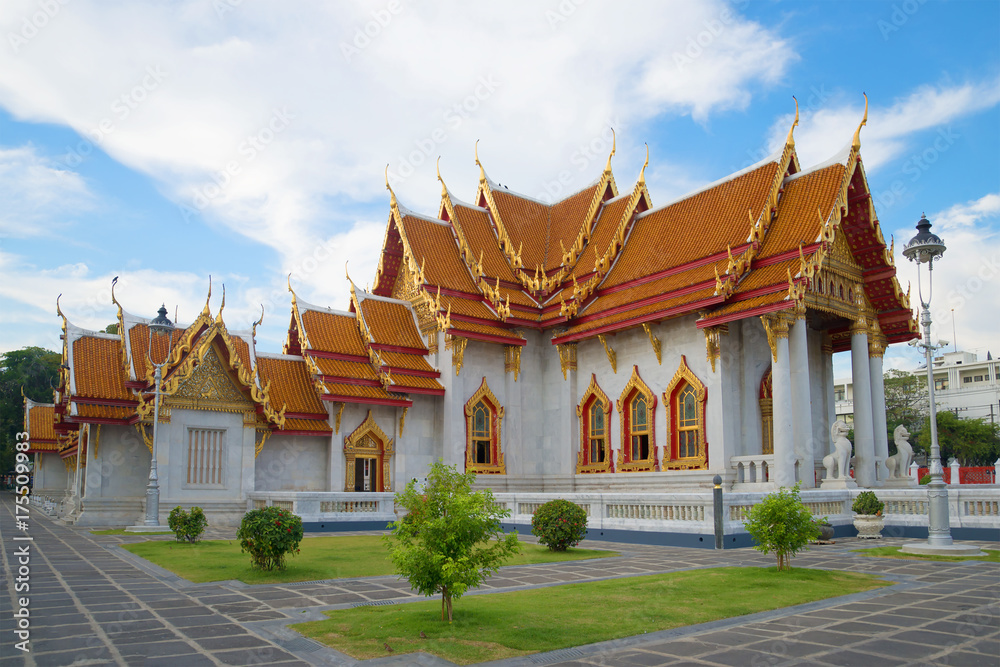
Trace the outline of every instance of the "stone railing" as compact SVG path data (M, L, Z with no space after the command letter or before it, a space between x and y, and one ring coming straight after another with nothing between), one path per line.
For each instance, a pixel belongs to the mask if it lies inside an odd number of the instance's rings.
M710 490L693 492L659 493L494 493L495 504L512 512L503 524L530 525L532 514L542 504L554 499L565 499L585 509L589 528L636 531L709 535L713 533L713 496ZM401 513L394 505L392 493L311 492L256 492L249 494L248 509L270 505L287 508L308 522L395 521ZM1000 487L983 485L948 487L950 523L953 529L962 527L1000 529ZM879 488L874 491L885 504L886 526L925 527L928 523L927 487ZM806 489L801 491L802 501L815 516L826 517L833 525L849 525L853 522L852 502L861 489L842 490ZM746 532L743 523L752 507L766 495L765 491L745 492L726 491L723 495L723 514L726 535Z
M774 459L773 454L769 455L760 454L748 456L736 456L730 458L730 468L736 471L736 477L732 488L733 492L763 490L774 486L769 481L769 470L773 467Z
M328 521L395 521L397 517L394 508L394 493L320 492L253 492L249 494L248 509L255 509L269 506L273 506L288 510L301 517L305 522Z

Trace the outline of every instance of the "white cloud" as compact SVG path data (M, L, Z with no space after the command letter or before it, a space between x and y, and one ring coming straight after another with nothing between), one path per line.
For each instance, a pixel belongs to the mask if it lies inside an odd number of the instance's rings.
M50 234L54 228L64 227L78 210L92 208L95 199L80 174L61 168L52 161L38 154L35 147L29 144L15 148L0 147L0 201L4 202L0 210L0 235L22 238Z
M208 201L208 218L279 251L285 271L307 256L290 239L329 237L337 221L332 203L344 198L362 202L384 197L382 171L389 162L398 195L414 209L436 211L438 191L433 162L441 154L444 177L458 197L472 198L478 174L472 159L473 143L481 137L480 154L489 172L515 189L534 195L562 170L571 172L567 192L593 180L602 165L595 161L582 170L573 162L582 139L600 136L612 122L621 130L668 110L702 119L714 111L745 106L756 87L773 84L797 55L771 30L737 15L723 2L636 3L623 13L592 3L421 4L402 1L394 15L383 4L297 3L295 10L269 3L131 3L110 12L94 1L75 0L16 50L0 50L0 103L20 119L66 124L124 164L152 176L177 201L194 209ZM22 18L39 11L34 0L6 3L0 32L19 31ZM619 169L641 159L642 136L619 133Z
M1000 353L1000 339L996 336L1000 327L1000 193L991 193L982 197L927 216L933 226L931 231L939 234L946 244L947 249L941 260L937 261L933 273L933 291L931 295L932 341L943 339L954 343L957 336L958 349L978 353L984 359L987 351ZM897 275L902 285L912 284L911 307L919 308L916 265L903 258L900 253L903 246L915 233L913 226L895 230L897 255L896 259ZM926 266L921 271L925 299L928 295Z
M1000 78L990 81L949 86L920 86L904 97L885 107L877 98L870 98L869 122L861 131L862 152L866 169L870 172L907 151L915 133L934 128L946 131L949 124L964 116L995 107L1000 101ZM796 148L803 167L823 162L837 153L850 142L863 116L863 100L858 93L858 100L848 105L823 106L816 110L804 109L795 132ZM782 146L794 116L790 114L776 119L769 132L768 146L773 150ZM945 135L944 140L954 141L955 137Z

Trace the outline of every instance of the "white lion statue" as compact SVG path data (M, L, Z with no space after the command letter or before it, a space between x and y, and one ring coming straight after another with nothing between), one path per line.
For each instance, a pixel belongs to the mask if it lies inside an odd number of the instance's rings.
M896 454L892 455L887 459L886 464L890 474L890 478L906 478L909 473L909 468L913 461L913 451L912 447L908 441L910 435L905 426L901 424L894 429L894 442L897 450Z
M846 436L849 431L848 425L842 420L838 420L832 425L830 433L834 451L823 458L823 463L826 469L826 479L847 479L849 475L849 462L851 457L852 445Z

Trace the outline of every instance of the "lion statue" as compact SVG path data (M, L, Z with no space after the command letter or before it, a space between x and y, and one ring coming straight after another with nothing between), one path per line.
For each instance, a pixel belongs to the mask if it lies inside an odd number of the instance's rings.
M913 461L913 452L912 447L908 441L910 435L905 426L901 424L894 429L894 441L897 452L886 460L886 466L889 470L890 478L904 478L908 476L909 472L909 468Z
M823 463L826 469L826 479L845 479L849 477L849 463L853 446L846 436L849 431L848 425L842 420L838 420L832 425L830 433L834 451L823 458Z

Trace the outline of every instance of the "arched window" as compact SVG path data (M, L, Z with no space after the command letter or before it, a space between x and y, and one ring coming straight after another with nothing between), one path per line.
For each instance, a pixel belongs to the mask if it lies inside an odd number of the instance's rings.
M759 403L761 414L762 436L761 453L767 455L773 454L773 416L772 393L772 372L770 367L763 377L760 385L759 398Z
M504 410L499 404L498 400L489 388L484 376L482 384L465 405L467 429L466 471L473 471L480 474L505 474L505 464L501 445L500 431Z
M618 458L618 470L623 472L642 471L651 471L656 469L657 461L654 432L654 416L656 397L638 375L637 366L633 366L633 373L618 401L617 405L622 425L622 445Z
M670 432L669 460L664 463L667 469L703 469L708 467L708 451L705 433L705 408L707 400L707 391L704 385L694 374L687 365L686 358L682 356L680 365L663 396L667 411L668 425Z
M346 463L345 478L345 491L370 492L391 491L391 458L394 452L393 443L377 424L369 410L366 418L358 428L345 438L344 450Z
M611 455L610 436L610 421L611 401L596 383L596 376L592 374L591 382L577 407L577 413L580 420L581 443L577 458L576 473L586 473L613 472L614 468Z

